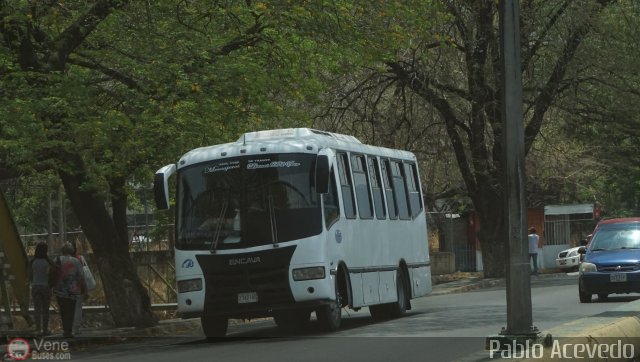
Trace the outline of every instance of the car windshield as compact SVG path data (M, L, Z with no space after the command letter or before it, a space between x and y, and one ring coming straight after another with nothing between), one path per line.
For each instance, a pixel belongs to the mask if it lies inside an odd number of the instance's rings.
M214 161L191 166L181 171L178 178L177 219L177 234L176 249L211 249L240 248L295 240L319 234L322 229L322 221L319 195L315 191L311 179L315 156L308 154L280 154L274 155L247 156Z
M640 223L636 223L632 224L611 224L602 226L593 237L590 249L593 251L612 250L623 249L640 249Z

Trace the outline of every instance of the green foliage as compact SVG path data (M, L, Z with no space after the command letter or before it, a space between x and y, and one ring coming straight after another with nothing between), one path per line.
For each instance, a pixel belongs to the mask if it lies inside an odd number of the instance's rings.
M41 169L67 168L67 154L81 154L90 182L86 187L108 194L109 179L123 178L148 184L152 173L159 165L176 160L180 154L194 147L235 140L243 131L311 124L310 107L319 101L325 82L320 76L333 61L318 41L301 29L310 29L314 14L303 7L274 3L212 3L208 1L179 2L161 1L150 5L135 2L107 17L70 56L64 72L52 72L43 66L31 70L20 65L20 54L10 46L0 48L0 73L4 85L0 100L0 149L7 157L2 161L13 168L31 172ZM20 32L40 32L43 39L54 39L88 7L84 2L68 2L63 5L34 4L21 2L3 10L5 26L11 22ZM34 34L30 39L40 57L45 58L52 52ZM3 36L4 45L14 40L7 31Z
M480 31L476 9L481 2L445 2L428 0L355 2L351 1L277 1L243 2L206 0L133 2L112 12L70 53L63 70L54 70L49 65L61 35L93 6L93 1L35 2L21 0L2 3L0 41L0 165L16 174L28 175L49 170L76 170L68 156L80 154L89 182L83 186L109 198L113 179L125 179L131 185L149 185L154 171L192 148L235 140L243 132L271 128L316 125L357 135L365 141L414 150L421 159L424 178L433 196L464 188L460 170L438 111L406 87L395 85L387 63L399 60L424 71L420 80L431 80L437 95L444 94L458 116L469 114L472 104L459 94L471 92L465 46L476 44L455 29L463 24L471 36ZM633 155L637 154L638 90L637 58L640 40L637 2L625 0L609 8L590 31L561 85L562 93L528 160L533 203L582 201L595 198L620 209L638 207L637 184L640 174ZM590 19L595 1L572 2L554 26L547 28L549 20L564 4L552 1L525 2L522 6L524 47L540 46L524 70L526 106L530 117L536 95L548 79L571 31ZM491 62L481 65L489 87L499 83ZM457 192L452 203L468 207L465 193ZM26 57L19 45L30 43L35 57ZM493 129L488 124L482 129L491 147ZM491 59L497 59L496 45L486 48ZM325 113L328 102L335 108ZM493 172L477 170L480 176ZM128 194L135 199L132 186Z
M636 159L640 149L640 75L637 70L640 57L640 7L636 1L620 1L617 5L609 8L598 23L581 52L580 62L576 63L576 81L560 104L563 111L562 117L567 120L563 133L566 137L575 139L584 145L584 159L590 159L595 166L590 168L589 184L585 186L584 192L589 192L592 198L603 204L606 216L627 216L640 213L640 192L638 186L640 178L640 165Z

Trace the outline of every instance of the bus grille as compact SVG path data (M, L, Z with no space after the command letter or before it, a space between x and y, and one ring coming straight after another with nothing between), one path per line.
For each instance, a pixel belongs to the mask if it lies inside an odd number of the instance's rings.
M244 308L253 308L261 306L268 307L274 305L294 303L294 300L289 287L288 276L288 266L281 267L255 268L240 270L219 271L206 276L206 303L219 310L240 310ZM238 304L238 294L245 292L257 292L258 296L258 303Z

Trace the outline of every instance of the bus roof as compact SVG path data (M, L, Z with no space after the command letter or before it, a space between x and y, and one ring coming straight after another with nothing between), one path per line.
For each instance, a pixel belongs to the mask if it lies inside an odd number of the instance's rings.
M416 161L415 156L411 152L363 144L357 138L352 136L305 128L288 128L245 133L235 142L198 148L190 151L181 157L178 166L180 168L189 165L214 160L240 156L277 153L310 153L317 154L319 150L326 148L383 156L391 158Z

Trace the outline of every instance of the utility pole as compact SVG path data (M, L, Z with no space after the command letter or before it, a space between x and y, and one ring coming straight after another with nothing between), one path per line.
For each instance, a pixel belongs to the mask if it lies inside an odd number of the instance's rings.
M52 255L54 247L53 244L54 237L53 236L53 213L52 208L53 210L52 192L53 191L49 190L48 195L48 215L47 213L48 221L48 226L47 230L48 234L47 236L48 254Z
M58 216L59 242L59 247L61 247L65 244L66 240L65 229L66 229L65 220L65 208L64 189L61 185L59 188L58 195L59 212Z
M536 340L539 333L537 328L532 323L530 267L528 255L525 164L522 96L522 76L520 52L519 0L501 0L499 9L501 42L502 82L502 151L504 175L503 182L505 224L504 235L507 241L507 268L506 283L507 311L507 326L503 328L499 335L488 337L487 344L497 340L501 346L509 346L515 343L523 347L528 340Z

